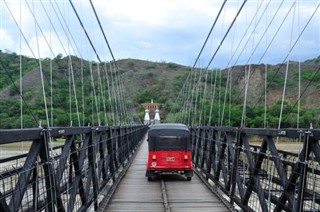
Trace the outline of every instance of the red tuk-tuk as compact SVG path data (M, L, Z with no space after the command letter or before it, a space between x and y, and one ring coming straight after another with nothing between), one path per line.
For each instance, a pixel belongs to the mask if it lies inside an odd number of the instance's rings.
M157 124L155 125L151 125L148 134L148 144L149 146L148 159L146 167L146 172L145 176L148 177L149 182L152 178L152 177L158 174L167 173L176 173L185 175L190 182L193 175L192 154L192 148L189 129L186 125L180 124Z

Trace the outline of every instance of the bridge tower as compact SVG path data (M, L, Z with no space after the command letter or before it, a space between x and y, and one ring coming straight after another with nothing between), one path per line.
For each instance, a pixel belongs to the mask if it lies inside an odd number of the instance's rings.
M145 125L149 125L150 123L150 121L149 110L145 110L144 123Z
M156 110L155 113L154 124L159 124L160 123L160 119L159 110Z
M144 107L145 111L145 115L144 124L156 124L160 123L160 114L159 116L160 110L160 104L158 103L154 103L153 100L152 98L150 103L143 103L142 106ZM150 121L150 116L154 116L154 119L151 119Z

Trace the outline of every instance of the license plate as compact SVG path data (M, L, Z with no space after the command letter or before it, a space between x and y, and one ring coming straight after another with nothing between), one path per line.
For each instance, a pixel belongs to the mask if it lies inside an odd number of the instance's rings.
M166 160L166 161L170 162L168 161L175 161L175 158L173 157L167 157Z

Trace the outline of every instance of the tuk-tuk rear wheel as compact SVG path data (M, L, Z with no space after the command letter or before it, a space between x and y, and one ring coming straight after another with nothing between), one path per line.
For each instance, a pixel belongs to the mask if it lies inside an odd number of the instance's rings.
M191 181L192 177L187 177L187 180L190 181Z
M147 177L148 181L152 181L152 177L148 177L148 179Z

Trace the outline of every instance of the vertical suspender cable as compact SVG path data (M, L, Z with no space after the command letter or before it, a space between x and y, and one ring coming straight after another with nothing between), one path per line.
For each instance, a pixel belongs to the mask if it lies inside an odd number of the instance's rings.
M71 72L70 63L70 59L68 56L68 81L69 85L68 89L69 95L69 126L71 127L73 126L72 119L72 99L71 84ZM69 49L69 45L68 43L68 47Z
M23 128L23 87L22 70L22 36L20 32L19 37L20 53L19 60L20 58L20 127ZM22 5L20 0L20 5L19 9L20 15L20 21L19 19L20 25L20 29L22 25L21 18L22 13L21 10ZM21 142L21 145L23 145L23 142ZM2 10L1 11L2 13Z
M265 95L264 104L264 128L267 128L267 82L268 72L267 74L268 70L267 72L268 68L266 63L265 66L265 76L264 91L264 97Z
M22 100L26 106L26 108L31 116L35 123L36 124L38 120L30 108L28 104L20 93L20 89L17 87L16 86L13 79L12 78L3 62L1 60L1 65L3 69L7 74L8 75L10 80L12 84L16 89L18 92L19 90L19 94L22 99ZM27 45L31 53L34 57L34 58L36 57L29 43L21 29L21 28L19 25L7 3L5 0L4 0L2 1L1 2L1 11L3 10L2 6L2 2L4 2L6 7L8 10L13 19L14 22L23 38ZM1 48L2 46L2 39L1 41ZM2 21L0 24L2 27ZM1 19L2 19L2 15L1 14ZM2 37L0 38L1 40L2 38ZM2 14L4 13L0 13Z
M219 71L219 83L218 98L218 125L221 121L221 95L222 79L222 71Z
M229 125L227 126L231 126L231 114L232 98L232 73L231 71L230 76L229 82L230 80L229 87L229 117L228 115Z
M242 117L241 124L241 128L246 127L246 110L247 96L249 84L251 68L251 65L249 65L249 68L245 67L245 81L244 79L245 85L245 93L243 107Z
M213 106L215 98L216 84L217 80L217 76L218 70L216 70L212 72L212 80L213 78L213 72L215 73L214 77L214 81L211 88L212 93L211 96L211 102L210 106L209 119L209 124L211 127L212 123L212 116Z
M49 70L50 68L50 119L51 123L50 126L52 127L54 126L53 119L53 69L52 65L53 55L54 57L52 50L50 53ZM50 30L49 45L52 46L52 24L50 24ZM50 8L50 18L51 16L51 6Z
M298 76L298 100L297 117L297 128L301 127L300 126L300 106L301 100L300 102L301 88L301 64L300 53L299 55L299 59ZM298 1L298 31L300 31L300 4ZM299 53L301 49L301 44L300 39L298 45Z
M200 106L201 96L201 88L200 84L202 76L202 72L205 70L201 69L201 71L200 71L197 83L196 89L196 93L195 98L196 98L195 103L195 107L194 112L198 112L197 113L195 117L199 116L199 117L201 116L201 112L199 110L198 106ZM201 124L199 121L201 120L199 118L198 121L198 126L202 125ZM199 99L199 104L198 102Z
M35 29L36 39L38 55L39 68L41 80L43 96L45 111L47 126L50 127L50 123L49 120L47 104L46 97L45 87L44 82L44 78L43 74L42 65L40 54L40 50L38 38L37 26L36 22L36 18L33 12L32 16L33 14Z
M82 112L82 117L81 126L84 126L85 124L85 110L84 95L84 75L83 60L81 59L80 65L80 69L81 85L81 96Z
M95 107L98 121L98 126L101 126L101 122L100 118L99 113L100 112L98 108L98 103L95 87L93 75L93 70L91 61L89 65L90 71L91 84L93 91L93 95L95 103Z
M300 107L301 99L300 101L301 89L301 62L299 57L298 77L299 78L298 81L298 101L297 116L297 128L301 127L300 126Z
M81 126L80 117L78 103L77 94L75 84L74 74L73 67L72 63L71 54L69 54L70 67L71 75L72 85L74 97L75 101L76 109L77 116L78 126Z
M113 85L112 88L114 100L114 106L115 112L114 110L115 116L114 115L115 119L115 125L119 125L119 116L120 114L119 115L118 105L119 107L118 103L118 99L117 86L118 86L117 82L116 78L117 80L117 72L115 68L114 69L114 64L112 64L112 70L114 70L114 77L112 81Z
M111 120L113 120L112 117L112 109L111 96L110 83L108 73L107 65L108 64L104 63L104 67L107 84L108 98L109 111Z
M231 72L231 68L229 68L228 71L227 75L227 79L225 88L224 101L222 109L220 124L220 126L223 126L224 116L227 99L227 95L228 93L229 83L231 86L230 78Z
M98 64L98 77L99 87L100 91L103 104L104 118L105 121L104 122L105 125L108 125L107 121L106 108L105 95L102 82L101 77L100 68L100 64Z
M113 93L114 88L113 71L112 63L110 61L109 65L110 73L110 79L111 77L110 84L110 91L109 95L110 97L111 113L112 125L115 126L115 114L116 110L114 106L115 106L114 102L115 100L114 96L113 98L114 92Z
M279 118L278 129L282 128L281 127L282 117L283 112L284 104L286 89L287 81L289 66L289 60L287 60L286 70L285 75L285 79L283 89L282 99L281 104L281 108ZM291 29L291 33L289 46L291 46L293 34L294 23L295 17L296 6L294 7L293 20Z
M20 127L21 129L24 128L23 123L23 82L22 65L22 36L20 32L19 36L20 54L19 58L20 62L20 95ZM22 25L21 16L22 14L21 9L22 5L20 0L19 10L20 14L20 18L19 20L20 24L20 28ZM21 147L21 151L25 150L24 149L24 142L20 142ZM1 11L2 13L2 10Z
M196 87L195 100L194 107L193 112L194 110L194 115L193 120L199 115L201 114L198 111L198 99L201 99L199 98L200 86L200 82L202 74L203 69L201 69L199 73L198 82L197 80ZM196 124L194 120L193 125L194 126ZM198 126L200 126L200 124L198 121Z
M193 88L194 79L196 76L196 71L194 70L192 70L190 79L186 93L186 97L185 97L187 101L186 106L187 110L186 117L186 124L187 122L190 126L192 124L191 121L191 114L193 106L193 91L192 86Z
M267 125L267 85L268 79L267 81L268 77L268 66L266 62L265 67L265 74L264 78L265 76L264 89L264 128L265 128L269 127ZM268 24L268 12L266 7L266 17L265 15L266 19L265 18L266 22L266 26L268 25L267 22ZM266 35L265 38L265 42L267 46L268 41L268 37ZM267 27L266 27L266 33L268 29Z
M196 75L197 72L194 70L192 70L191 73L190 83L190 87L188 91L189 92L188 103L189 106L188 107L187 118L186 116L187 120L186 122L189 124L187 125L192 125L192 116L193 102L194 90L193 88L195 83Z
M204 88L202 101L202 105L200 115L200 121L198 122L202 123L202 114L203 116L203 124L201 125L205 125L206 110L205 106L206 107L207 88L208 74L208 69L206 69L205 72L205 77Z

